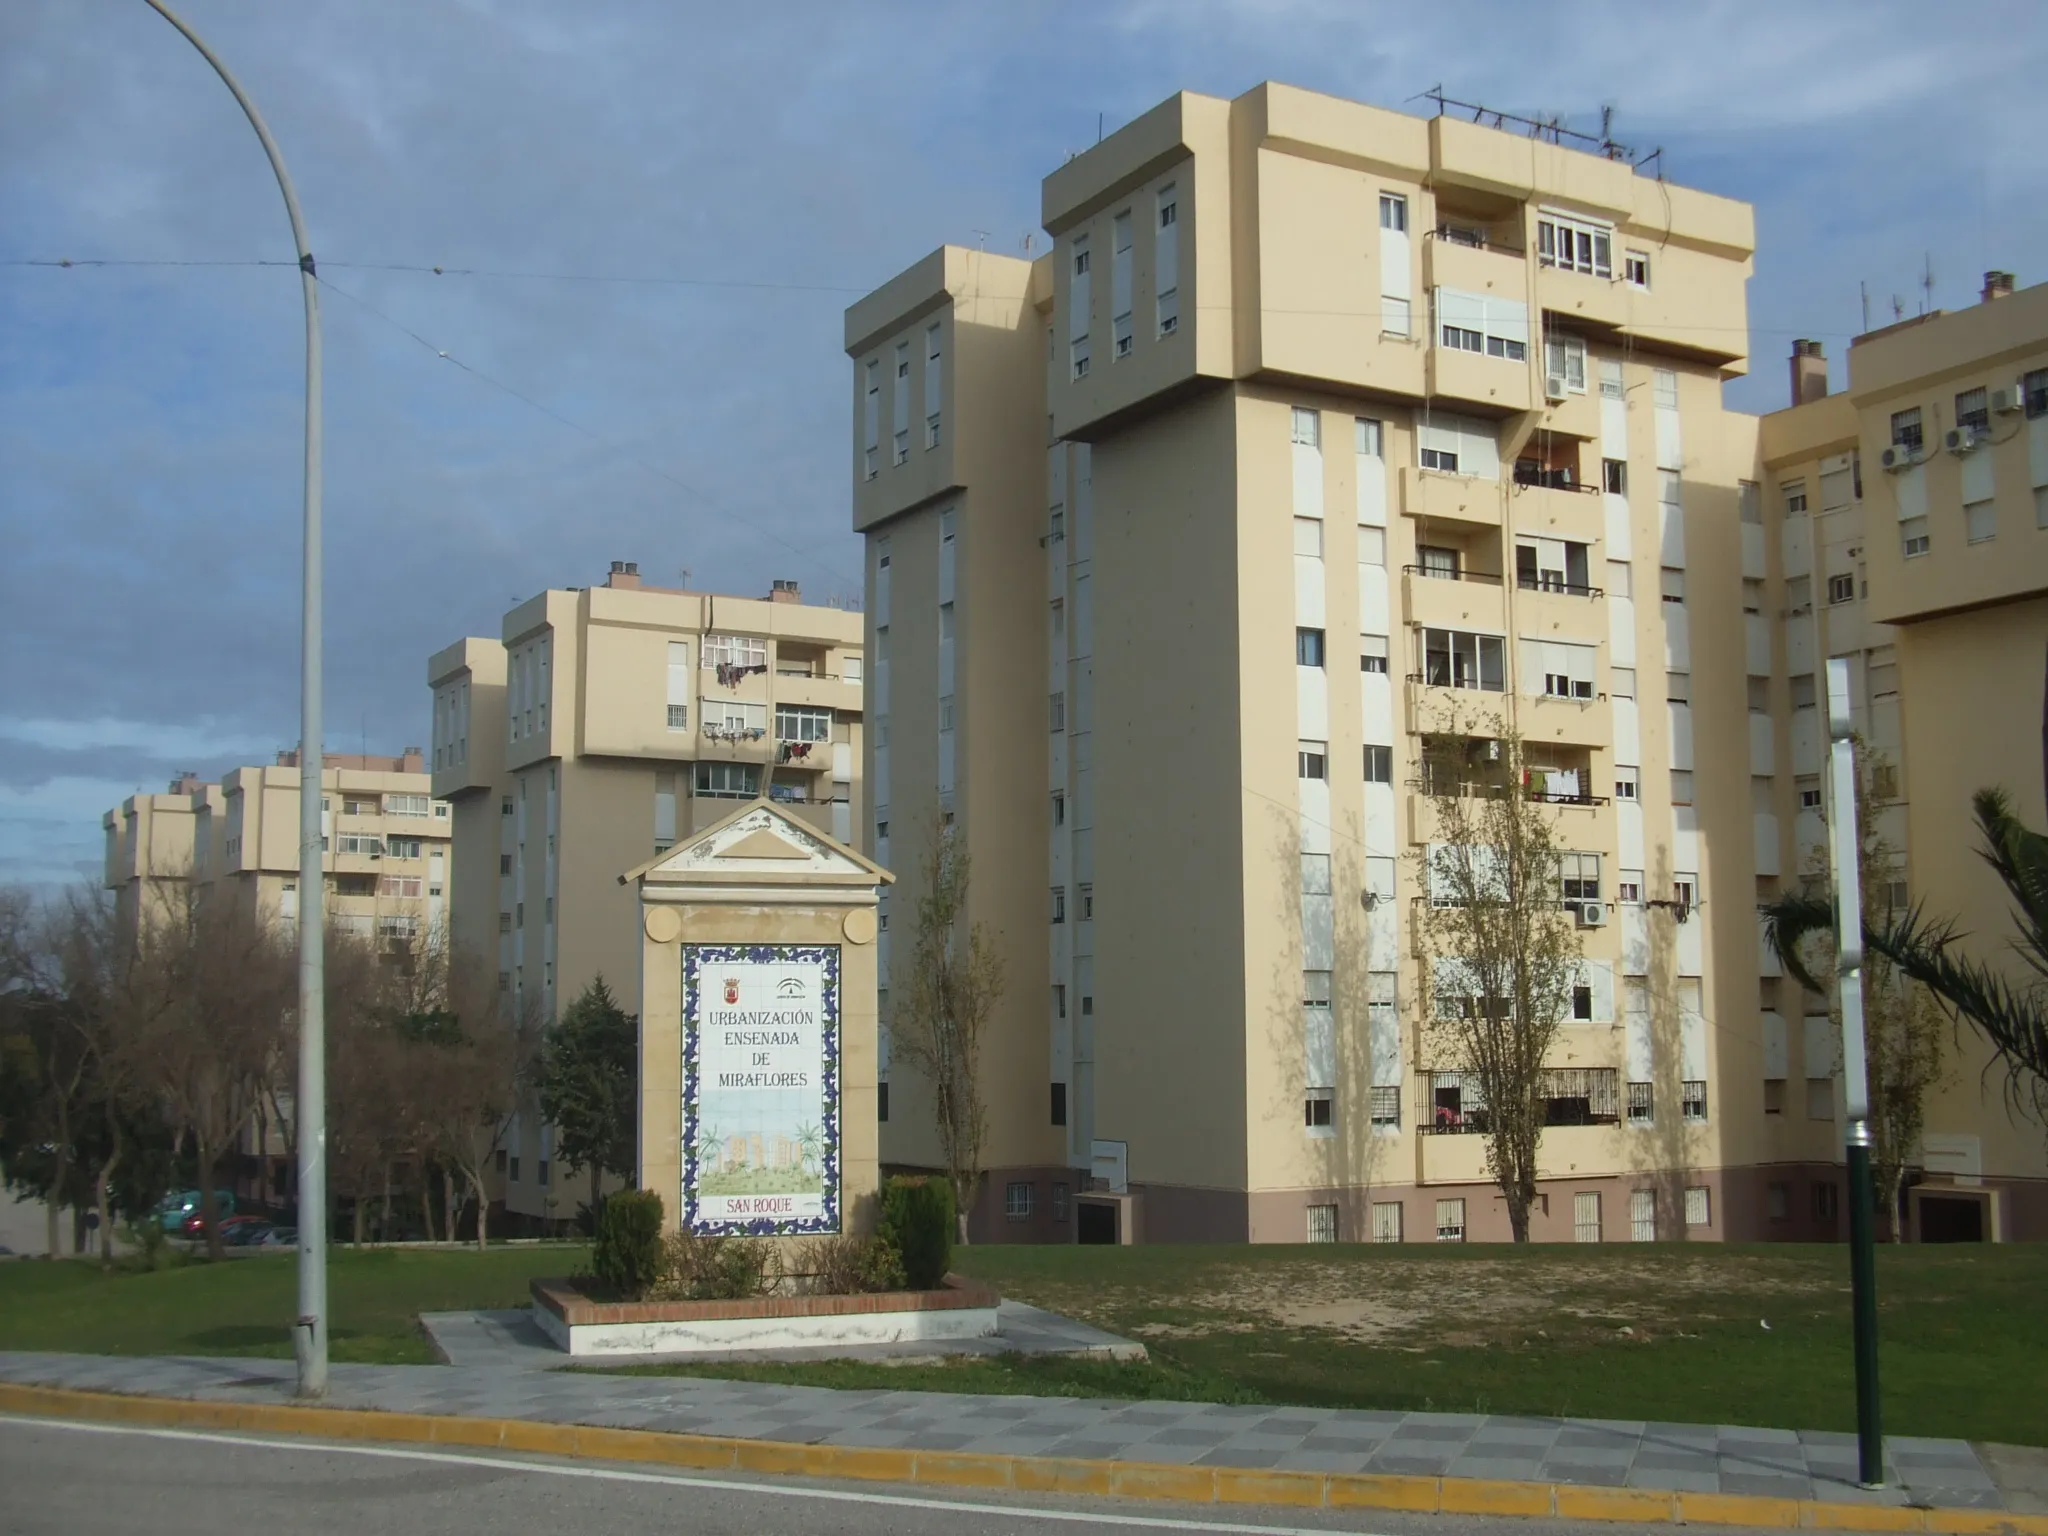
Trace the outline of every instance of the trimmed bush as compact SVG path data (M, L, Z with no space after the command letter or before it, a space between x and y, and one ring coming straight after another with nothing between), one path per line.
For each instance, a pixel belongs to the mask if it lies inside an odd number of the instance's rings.
M592 1260L594 1274L600 1283L623 1298L638 1299L662 1275L664 1254L662 1238L663 1204L658 1192L626 1189L612 1194L602 1202L597 1215Z
M894 1248L900 1258L909 1288L917 1290L939 1289L949 1269L955 1229L955 1205L950 1183L941 1178L896 1176L890 1179L881 1190L877 1236Z

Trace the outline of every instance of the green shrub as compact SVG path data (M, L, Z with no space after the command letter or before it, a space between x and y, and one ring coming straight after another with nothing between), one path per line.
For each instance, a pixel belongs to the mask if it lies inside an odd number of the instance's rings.
M626 1189L604 1199L597 1213L592 1261L594 1272L601 1285L621 1296L638 1299L661 1277L663 1252L662 1234L663 1204L658 1192Z
M903 1290L907 1283L901 1256L890 1241L879 1235L870 1238L850 1233L820 1240L806 1251L805 1258L809 1271L804 1288L812 1295L848 1295Z
M662 1246L659 1278L652 1290L656 1300L736 1300L772 1292L779 1287L782 1277L779 1253L771 1243L760 1239L715 1235L702 1235L681 1231L670 1236Z
M881 1190L878 1235L900 1255L908 1286L919 1291L940 1288L949 1269L955 1226L955 1208L951 1186L945 1179L901 1176L891 1178Z

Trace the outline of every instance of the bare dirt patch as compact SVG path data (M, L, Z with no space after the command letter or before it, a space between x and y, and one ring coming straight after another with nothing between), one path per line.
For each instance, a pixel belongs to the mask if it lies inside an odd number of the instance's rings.
M1164 1339L1256 1332L1268 1328L1334 1335L1348 1342L1405 1348L1618 1334L1645 1339L1672 1334L1707 1318L1757 1311L1791 1296L1818 1294L1835 1288L1830 1278L1798 1265L1661 1258L1590 1263L1468 1260L1439 1264L1301 1261L1208 1267L1189 1288L1170 1299L1174 1320L1128 1321L1127 1332ZM1165 1298L1119 1295L1099 1298L1105 1313L1147 1310Z

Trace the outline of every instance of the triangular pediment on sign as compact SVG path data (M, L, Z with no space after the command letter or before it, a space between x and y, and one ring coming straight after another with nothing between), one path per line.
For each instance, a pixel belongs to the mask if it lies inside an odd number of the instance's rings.
M808 878L869 885L890 882L893 877L874 862L764 798L740 805L732 814L695 833L655 859L621 876L622 881L640 879L659 884L688 883L693 880L772 879L779 881Z

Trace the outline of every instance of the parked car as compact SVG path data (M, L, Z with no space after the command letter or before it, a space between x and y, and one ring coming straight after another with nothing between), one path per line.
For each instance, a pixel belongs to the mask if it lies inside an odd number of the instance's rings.
M255 1241L255 1245L264 1249L296 1249L298 1240L296 1227L273 1226Z
M167 1232L189 1235L193 1230L204 1230L199 1225L201 1202L201 1192L194 1190L167 1195L158 1208L162 1228ZM234 1214L236 1207L234 1197L230 1191L216 1190L215 1195L216 1207L222 1217Z
M218 1226L223 1243L232 1246L244 1246L259 1240L262 1234L270 1230L272 1224L265 1219L251 1215L238 1215L224 1219Z

